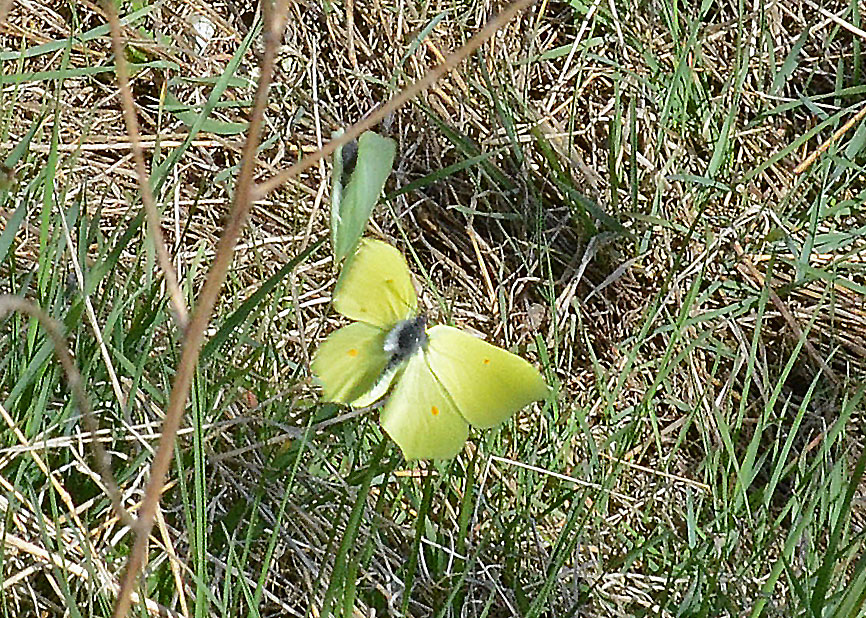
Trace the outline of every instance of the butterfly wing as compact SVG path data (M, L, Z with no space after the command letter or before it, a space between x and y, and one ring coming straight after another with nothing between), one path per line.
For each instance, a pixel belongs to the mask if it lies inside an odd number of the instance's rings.
M371 239L364 239L357 250L345 264L333 295L333 305L337 311L347 317L388 330L401 320L414 315L417 309L417 299L408 266L401 252L389 244Z
M384 330L361 322L357 322L339 329L328 336L316 352L311 367L322 383L324 400L341 403L352 403L372 391L380 379L388 363L388 356L384 350L384 341L387 334Z
M406 459L446 459L454 457L461 449L468 436L468 425L455 407L451 399L433 375L422 353L415 353L409 360L382 412L380 420L382 427L400 447Z
M350 402L353 408L364 408L373 404L383 397L388 391L391 385L400 374L402 368L398 365L387 369L379 378L372 389Z
M522 358L455 328L439 325L429 329L426 355L430 368L453 401L464 419L474 426L482 428L495 426L529 403L547 397L549 389L538 370Z
M361 237L369 219L372 211L392 170L396 147L394 140L381 136L369 130L359 137L354 167L350 173L348 183L342 190L335 193L336 198L332 212L332 240L335 260L340 261L350 253ZM348 149L344 146L342 155L348 155Z

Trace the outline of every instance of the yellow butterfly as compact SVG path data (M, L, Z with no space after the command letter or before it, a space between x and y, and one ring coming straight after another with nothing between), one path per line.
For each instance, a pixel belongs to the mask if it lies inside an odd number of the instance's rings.
M452 459L460 450L468 437L468 424L481 428L495 426L529 403L547 397L549 389L538 370L521 358L458 329L443 325L426 329L426 318L417 311L417 299L408 266L402 254L388 243L365 238L345 265L333 295L333 305L338 312L355 321L329 335L315 355L311 368L323 384L324 400L364 407L381 398L393 383L393 389L381 412L381 426L402 450L407 459Z

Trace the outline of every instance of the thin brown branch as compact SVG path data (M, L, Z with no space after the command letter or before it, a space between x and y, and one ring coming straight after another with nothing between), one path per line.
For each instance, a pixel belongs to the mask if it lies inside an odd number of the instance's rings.
M12 4L12 0L0 0L0 23L5 22L8 15L8 13L11 8Z
M346 21L347 41L348 57L352 67L355 71L359 71L355 48L354 33L355 29L354 18L354 0L346 0Z
M265 27L263 31L265 47L261 65L261 76L257 89L229 220L218 245L214 261L198 299L185 334L182 353L162 428L162 434L150 473L150 477L135 528L136 539L129 557L113 615L117 618L125 617L129 609L132 592L147 550L148 542L165 479L174 451L176 435L180 425L205 332L234 253L234 249L253 203L252 193L257 151L277 49L281 40L287 13L287 0L279 0L272 11L265 11Z
M125 51L121 27L114 2L106 1L106 14L110 25L112 46L114 54L118 86L121 96L121 105L127 132L130 140L137 179L160 265L164 273L166 284L173 307L176 319L181 330L185 330L189 319L186 304L163 237L159 215L151 188L149 175L145 161L133 97L129 84L129 72L125 57Z
M347 130L340 136L327 143L324 147L269 179L258 184L254 189L253 201L261 199L293 177L314 165L320 160L330 155L339 147L358 137L381 121L387 116L404 105L447 73L452 70L469 55L494 35L496 31L520 12L537 0L516 0L490 21L465 44L446 57L444 61L429 71L421 78L390 99L384 104Z
M83 385L83 380L69 351L60 325L37 306L28 300L13 295L0 295L0 317L11 311L21 312L36 318L51 339L58 359L66 375L66 380L81 413L83 421L92 438L89 442L97 464L97 469L117 515L125 525L132 525L135 520L123 506L121 494L113 476L110 456L100 441L95 437L99 429Z

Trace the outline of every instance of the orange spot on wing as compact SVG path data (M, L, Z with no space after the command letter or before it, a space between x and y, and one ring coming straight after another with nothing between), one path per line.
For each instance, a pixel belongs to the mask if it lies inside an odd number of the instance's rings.
M439 410L435 405L431 407L431 413L433 416L437 416L439 414Z
M359 354L358 350L353 348L348 350L348 355L351 357L355 357Z
M489 358L484 358L483 360L483 364L485 365L489 365L491 361L490 360Z

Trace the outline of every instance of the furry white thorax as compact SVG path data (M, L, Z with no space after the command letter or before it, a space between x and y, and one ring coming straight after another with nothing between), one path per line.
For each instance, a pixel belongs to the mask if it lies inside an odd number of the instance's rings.
M382 347L389 358L385 368L373 388L366 394L352 402L353 407L362 408L373 404L385 395L402 364L420 349L426 345L426 319L424 315L404 320L395 325L387 334Z
M399 362L409 357L426 344L426 317L422 315L401 321L390 330L384 341L384 351L390 355L392 362Z

